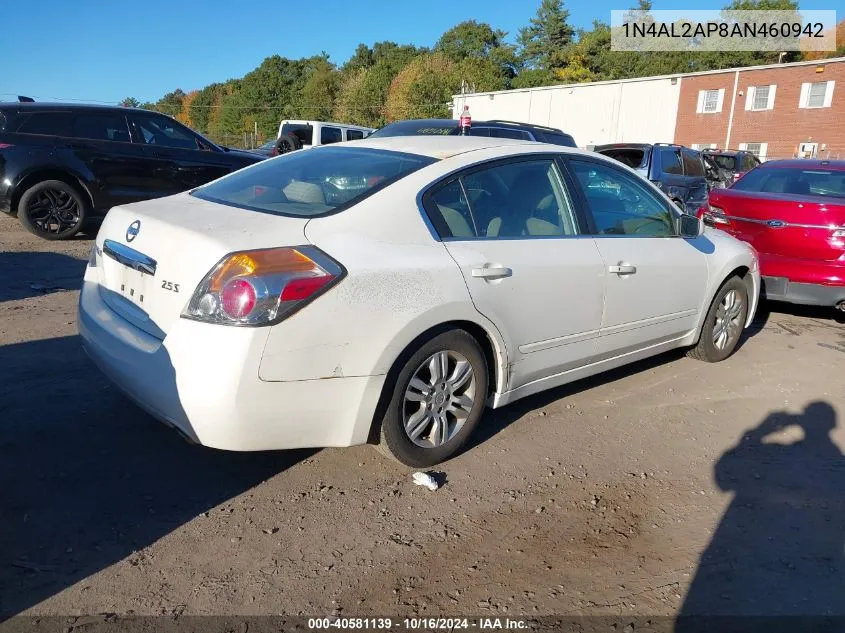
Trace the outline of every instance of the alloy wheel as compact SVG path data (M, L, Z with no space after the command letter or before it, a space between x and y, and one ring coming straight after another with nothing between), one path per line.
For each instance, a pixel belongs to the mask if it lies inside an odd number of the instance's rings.
M737 339L742 328L742 324L741 320L743 308L743 299L737 291L732 289L723 297L716 312L715 323L713 329L713 342L716 348L720 350L724 350Z
M453 438L464 425L475 403L477 380L470 362L460 353L451 350L437 352L422 362L412 376L404 394L403 407L403 421L406 434L415 445L426 448L440 447Z
M51 188L39 190L29 204L28 213L32 224L41 232L51 234L59 234L76 226L80 219L80 208L78 202L69 192Z

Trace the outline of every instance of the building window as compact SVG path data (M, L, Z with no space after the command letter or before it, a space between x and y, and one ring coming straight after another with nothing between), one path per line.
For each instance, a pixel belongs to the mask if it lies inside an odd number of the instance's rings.
M799 108L815 108L830 107L832 103L832 99L835 81L828 81L824 82L804 83L802 84Z
M690 146L694 150L699 151L707 149L717 149L717 143L695 143Z
M740 143L739 148L741 150L747 151L757 157L761 161L765 161L767 152L767 143L761 143L757 142L755 143Z
M725 89L713 89L709 90L699 90L697 107L696 109L697 113L717 113L722 111Z
M767 109L769 92L769 86L762 86L753 88L753 101L752 110L762 110Z

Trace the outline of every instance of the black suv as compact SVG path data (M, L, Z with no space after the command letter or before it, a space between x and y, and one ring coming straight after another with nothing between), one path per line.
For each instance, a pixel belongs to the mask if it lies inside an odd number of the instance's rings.
M751 152L744 150L703 149L702 153L707 169L711 174L711 178L714 182L713 188L727 188L746 173L760 164L760 160Z
M650 144L612 144L595 146L594 151L610 157L632 168L656 185L681 208L687 213L695 215L700 208L707 205L710 186L706 176L705 166L700 152L679 145L662 143Z
M525 123L497 120L488 121L473 121L468 135L477 136L507 138L540 142L571 147L578 147L572 136L558 129ZM459 121L447 119L421 119L398 121L387 125L370 134L367 138L391 137L396 136L447 135L461 135Z
M57 240L71 237L82 228L86 220L102 216L113 206L178 193L198 186L263 159L260 155L220 147L170 117L154 112L124 107L22 102L0 104L0 210L18 217L25 228L43 238Z

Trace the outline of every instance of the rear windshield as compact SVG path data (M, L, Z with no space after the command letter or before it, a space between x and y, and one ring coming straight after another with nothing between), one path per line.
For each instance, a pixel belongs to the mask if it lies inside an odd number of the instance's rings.
M720 168L730 171L739 171L737 167L737 161L736 156L728 155L708 154Z
M578 147L573 137L567 134L550 132L543 131L544 142L570 147Z
M313 145L313 128L311 125L303 124L283 124L281 132L282 135L293 135L304 145Z
M634 169L643 168L647 167L648 154L645 149L637 148L616 148L614 149L604 149L598 150L601 154L608 156Z
M307 151L291 152L280 157L262 162L198 189L191 195L214 202L251 210L286 216L311 217L326 214L351 205L370 194L435 161L432 157L388 151L348 147L322 147Z
M368 138L403 136L414 136L447 135L456 134L458 129L457 122L450 120L410 120L392 123L370 134Z
M772 167L774 168L757 168L748 172L731 187L741 191L772 193L782 193L796 195L809 195L839 198L845 198L845 171L820 169L784 168Z

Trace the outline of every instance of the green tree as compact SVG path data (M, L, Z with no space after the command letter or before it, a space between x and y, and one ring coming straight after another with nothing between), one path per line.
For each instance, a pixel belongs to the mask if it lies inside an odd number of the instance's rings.
M434 51L442 53L452 60L458 62L466 60L487 60L498 69L497 73L508 83L515 75L519 67L515 46L507 43L503 39L508 35L505 31L494 29L488 24L470 20L461 23L445 32L434 46Z
M319 59L314 63L314 67L310 70L301 91L302 110L304 118L319 120L330 120L334 109L335 100L340 88L341 76L333 64L324 59Z
M126 97L118 104L124 107L128 107L137 108L141 105L140 101L134 97Z
M177 89L164 95L164 96L155 103L155 110L174 117L182 111L182 104L185 94L181 89L177 88Z
M529 25L520 29L517 39L521 61L530 68L541 68L548 69L557 67L561 65L564 52L573 41L575 30L568 22L569 12L565 8L562 0L542 0L535 17L531 19Z
M345 72L353 73L363 68L369 68L375 63L373 51L368 45L362 43L357 46L355 51L348 61L344 65L342 69Z

